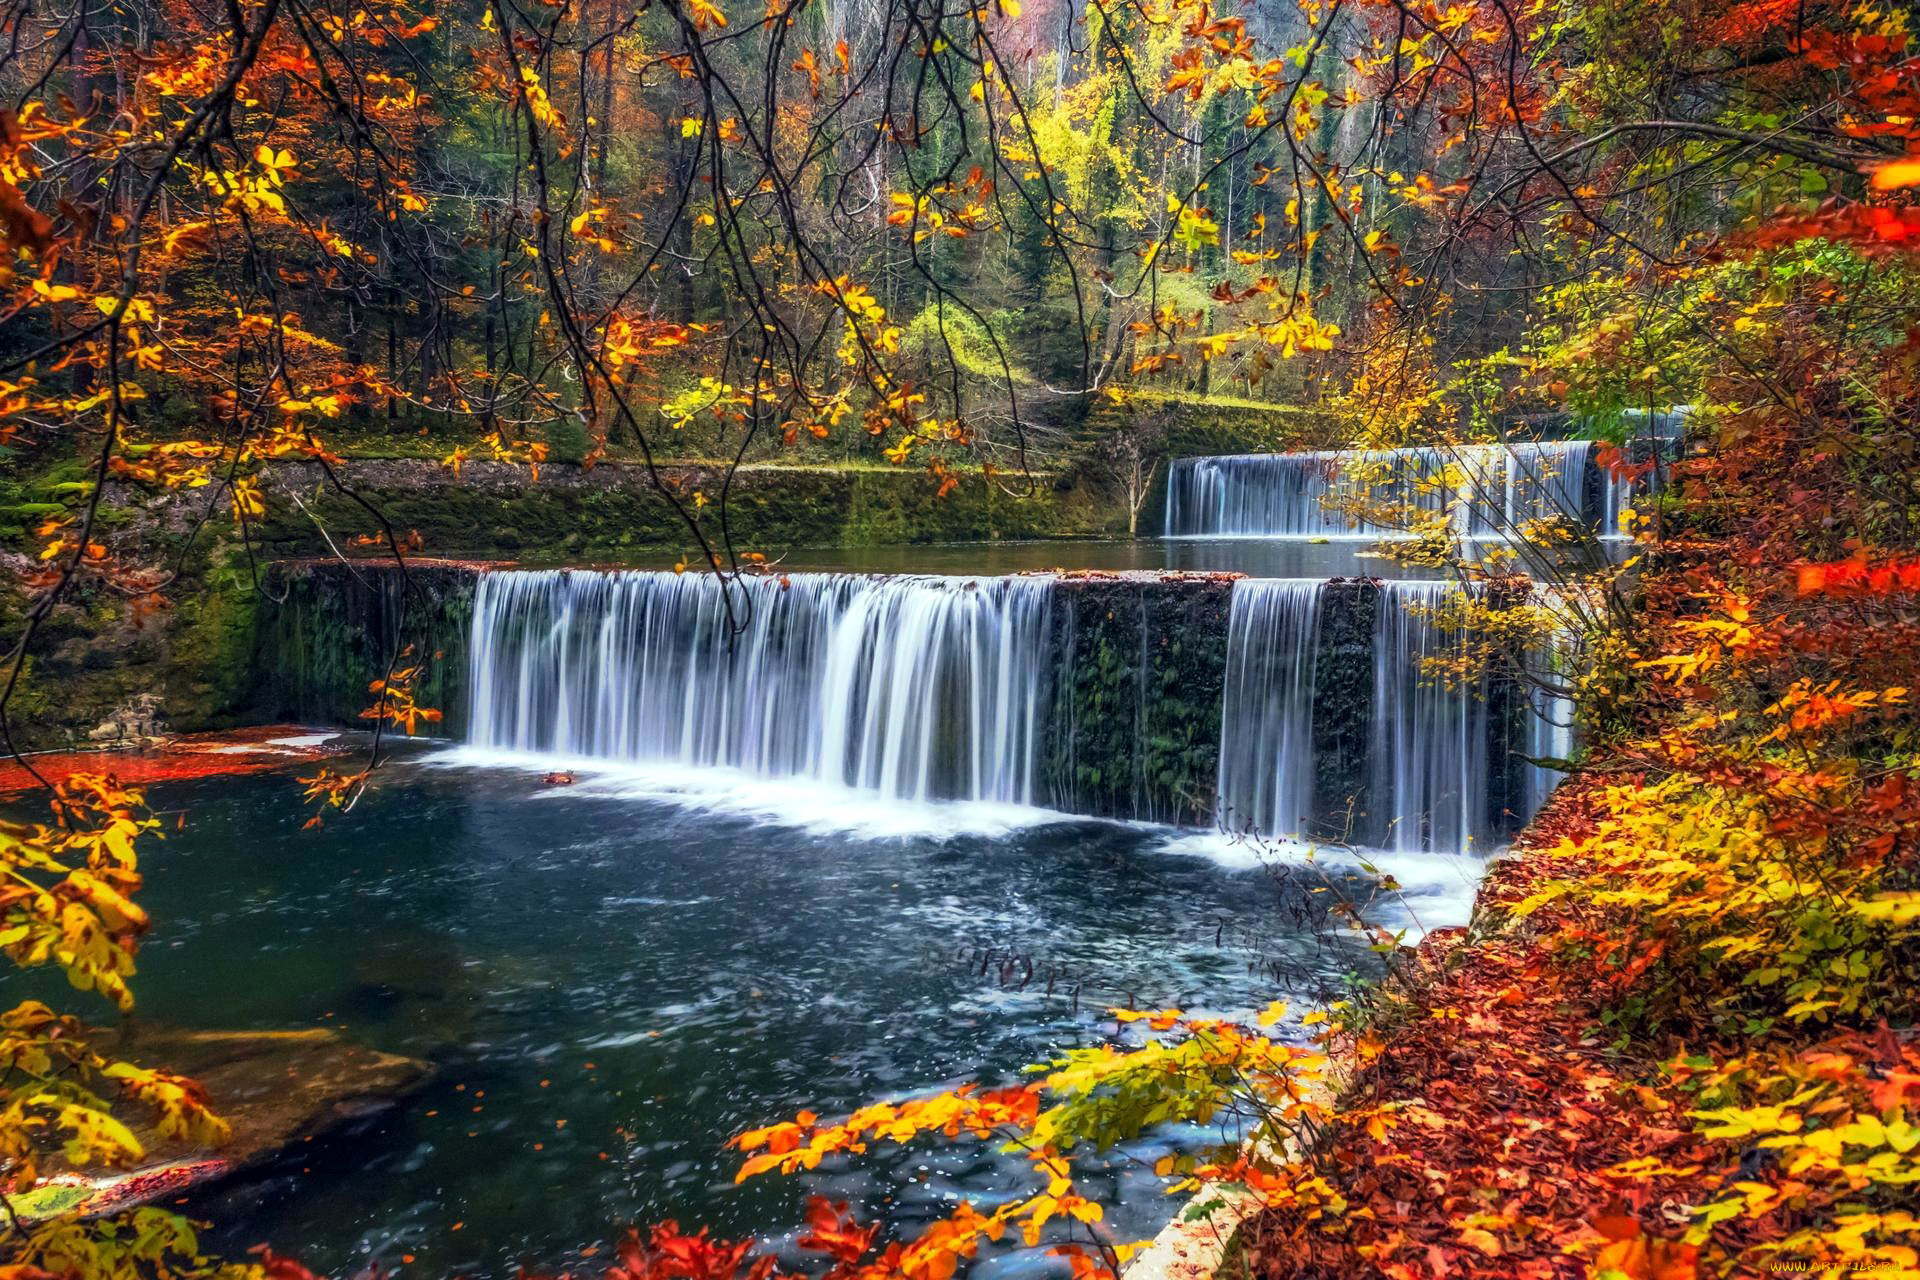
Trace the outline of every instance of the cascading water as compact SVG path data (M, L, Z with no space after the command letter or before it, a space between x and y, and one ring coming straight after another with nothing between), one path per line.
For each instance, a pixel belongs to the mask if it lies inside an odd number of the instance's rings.
M485 748L619 761L730 767L767 777L809 777L902 800L962 799L1031 804L1049 672L1047 648L1051 580L1043 577L977 579L796 574L739 581L733 603L743 631L732 637L722 584L710 575L646 572L514 571L482 575L473 604L470 743Z
M1084 727L1055 715L1058 682L1114 653L1078 654L1055 609L1053 578L957 578L802 574L737 582L730 619L722 584L712 576L656 572L516 571L481 574L474 596L469 668L471 746L552 757L737 770L760 777L810 780L904 802L957 799L1026 806L1074 801L1050 791L1041 764L1071 759ZM1269 837L1339 834L1359 843L1401 851L1465 849L1488 838L1506 807L1529 809L1546 790L1538 769L1504 791L1488 784L1509 749L1545 754L1538 736L1524 744L1491 724L1485 689L1449 687L1432 679L1426 659L1447 654L1463 637L1432 612L1460 589L1451 583L1241 579L1232 583L1221 684L1215 814L1222 828Z
M1430 659L1462 658L1463 631L1445 619L1445 606L1462 588L1446 581L1395 581L1339 586L1318 580L1243 580L1233 585L1223 703L1216 822L1230 834L1282 839L1321 832L1397 852L1464 851L1487 840L1495 824L1491 776L1495 753L1514 747L1490 725L1488 688L1440 679ZM1349 687L1320 688L1323 656L1341 646L1322 632L1331 590L1372 595L1369 661ZM1365 741L1357 775L1337 780L1333 794L1316 796L1322 738L1340 739L1357 732ZM1519 801L1523 820L1546 792L1529 769ZM1536 750L1541 746L1536 730L1525 745ZM1358 802L1349 816L1347 796Z
M1228 832L1286 838L1301 833L1310 819L1313 787L1313 711L1324 580L1242 579L1232 584L1216 802L1216 821Z
M1170 465L1164 530L1168 537L1376 537L1403 531L1393 523L1370 523L1362 513L1390 513L1410 518L1444 515L1459 537L1489 537L1509 534L1528 521L1566 520L1606 538L1619 536L1629 488L1593 463L1593 441L1579 440L1367 451L1345 450L1263 455L1225 455L1178 459Z
M1572 709L1564 695L1523 687L1512 673L1463 688L1432 678L1431 660L1464 643L1464 634L1434 614L1456 588L1444 582L1384 582L1376 603L1366 745L1316 722L1316 704L1328 701L1315 660L1324 591L1314 582L1275 581L1235 583L1225 684L1215 816L1230 831L1281 837L1310 827L1391 849L1462 849L1538 809L1562 775L1534 761L1566 759L1573 747ZM1607 426L1633 467L1600 466L1596 441L1580 440L1183 458L1170 464L1163 531L1168 538L1371 539L1403 534L1440 521L1458 539L1506 539L1525 552L1561 544L1529 526L1550 525L1621 543L1628 504L1662 486L1661 462L1683 443L1691 408L1620 411ZM1344 785L1356 823L1313 811L1316 800L1329 804ZM1335 749L1314 765L1315 735L1331 735ZM1333 680L1343 691L1359 677L1349 671ZM1528 665L1555 666L1543 652ZM1327 711L1336 720L1355 708Z
M1572 698L1562 694L1536 690L1528 696L1528 754L1536 760L1566 761L1573 753L1575 743L1574 726L1575 707ZM1525 814L1530 815L1538 811L1565 775L1560 769L1530 763L1524 775L1523 805Z
M1364 837L1368 845L1399 851L1428 849L1467 850L1485 833L1488 784L1489 731L1485 690L1440 678L1429 659L1444 659L1463 642L1463 632L1436 614L1461 588L1445 581L1395 581L1383 583L1375 630L1375 679L1372 742L1371 819Z

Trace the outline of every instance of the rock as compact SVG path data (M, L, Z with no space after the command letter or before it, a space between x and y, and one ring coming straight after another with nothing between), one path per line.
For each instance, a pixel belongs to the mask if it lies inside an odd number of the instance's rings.
M159 739L165 733L164 724L158 715L158 701L154 694L142 691L125 705L116 709L105 721L88 732L86 738L95 743L150 742Z
M430 1063L372 1050L325 1029L275 1032L220 1032L137 1026L130 1034L102 1033L101 1044L122 1057L189 1076L203 1084L217 1112L231 1124L232 1138L217 1149L158 1138L145 1115L135 1108L122 1115L146 1149L146 1157L136 1169L123 1171L71 1170L50 1159L42 1183L14 1200L16 1211L29 1220L75 1211L94 1217L167 1197L270 1161L287 1149L394 1106L431 1077Z

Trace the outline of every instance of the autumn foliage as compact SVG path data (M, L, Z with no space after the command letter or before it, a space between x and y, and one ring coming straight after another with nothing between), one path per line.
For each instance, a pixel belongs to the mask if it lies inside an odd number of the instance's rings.
M141 810L142 794L101 775L73 774L51 789L49 822L0 824L0 920L0 943L15 966L58 968L76 990L96 992L123 1013L134 1007L128 983L149 918L132 898L142 883L134 844L158 825ZM154 1131L164 1137L217 1144L228 1131L197 1084L178 1075L125 1062L97 1048L83 1020L28 999L0 1015L0 1059L8 1072L0 1101L0 1151L11 1192L31 1186L48 1158L57 1155L68 1167L126 1167L145 1154L140 1140L122 1119L128 1106L150 1114ZM13 1280L69 1275L134 1276L159 1267L190 1275L223 1271L199 1257L191 1228L174 1214L140 1209L109 1229L63 1217L23 1221L9 1204L9 1261L1 1270Z
M1583 771L1492 884L1471 934L1432 941L1366 1001L1292 1022L1118 1010L1108 1043L1071 1052L1022 1083L879 1102L838 1119L807 1114L741 1135L742 1177L810 1174L889 1142L997 1142L1024 1156L1030 1186L901 1240L815 1199L800 1246L830 1280L945 1280L993 1249L1047 1249L1080 1280L1113 1275L1130 1256L1075 1164L1171 1121L1215 1126L1220 1140L1157 1168L1171 1190L1252 1209L1241 1262L1262 1276L1709 1276L1805 1265L1919 1276L1920 765L1913 655L1920 644L1920 269L1920 50L1899 7L1845 2L1302 0L1279 16L1191 0L1070 6L879 4L875 22L831 25L818 4L346 3L133 4L8 5L0 22L0 449L82 469L33 519L13 563L0 738L53 612L82 599L139 621L160 611L203 530L250 573L253 530L305 499L274 477L296 462L358 513L338 542L405 563L419 546L344 478L345 436L427 437L452 484L481 464L633 457L684 521L691 562L734 573L766 562L731 546L726 486L686 494L659 480L657 457L695 438L725 466L793 451L919 469L942 497L968 468L1024 492L1035 406L1126 405L1140 387L1307 394L1301 362L1325 374L1330 414L1360 446L1484 444L1518 421L1571 416L1606 436L1600 464L1635 496L1625 564L1562 524L1503 531L1525 551L1470 558L1439 520L1399 550L1530 605L1463 617L1488 654L1547 653L1542 689L1573 700L1587 744ZM0 826L0 947L125 1011L144 917L135 842L159 838L135 788L76 774L45 791L45 820ZM150 1109L163 1132L217 1139L221 1125L193 1084L97 1051L81 1020L29 1000L0 1017L0 1154L8 1191L30 1184L48 1157L115 1166L141 1154L111 1103ZM182 1220L153 1211L111 1224L10 1221L3 1280L196 1274L211 1269ZM625 1240L612 1280L774 1280L772 1256L668 1223ZM414 698L426 656L398 647L369 679L368 723L411 734L439 716ZM109 497L172 494L189 531L129 533ZM350 808L369 774L325 768L302 780L319 820ZM1646 447L1629 425L1684 408L1684 437ZM251 1274L304 1280L299 1263L268 1253Z
M1548 219L1547 261L1581 274L1541 296L1521 351L1446 363L1458 297L1422 327L1381 306L1367 321L1352 418L1369 443L1460 442L1488 404L1561 403L1600 417L1629 408L1690 407L1678 458L1662 465L1615 447L1602 461L1641 491L1634 559L1563 584L1596 607L1577 613L1586 665L1568 675L1589 737L1586 765L1490 879L1472 930L1436 938L1309 1049L1271 1039L1265 1027L1119 1011L1114 1043L1052 1063L1033 1085L883 1103L832 1122L809 1115L743 1136L744 1175L803 1172L881 1141L993 1139L1028 1155L1036 1189L987 1215L966 1206L886 1265L914 1277L957 1236L983 1247L1013 1225L1035 1247L1065 1204L1075 1219L1074 1159L1174 1118L1223 1124L1224 1143L1159 1171L1204 1206L1253 1205L1236 1265L1263 1277L1590 1276L1658 1280L1795 1270L1920 1276L1920 1045L1912 994L1920 980L1920 787L1913 692L1916 633L1915 433L1920 386L1908 193L1918 177L1910 36L1886 14L1819 6L1748 5L1720 13L1630 6L1572 11L1588 53L1624 77L1608 86L1549 56L1516 80L1510 54L1546 44L1543 14L1484 7L1386 15L1405 35L1371 72L1461 130L1449 143L1512 174L1499 199L1476 199L1443 181L1406 185L1452 218L1429 258L1488 242L1523 218ZM1709 37L1699 52L1734 103L1811 94L1834 127L1811 140L1766 133L1779 119L1621 120L1634 94L1668 72L1651 51ZM1103 1238L1091 1214L1054 1237L1081 1273L1116 1271L1138 1246ZM1712 165L1715 145L1743 158L1730 221L1671 176ZM1572 100L1583 131L1658 140L1636 149L1599 148L1553 116ZM1657 213L1627 199L1653 189Z

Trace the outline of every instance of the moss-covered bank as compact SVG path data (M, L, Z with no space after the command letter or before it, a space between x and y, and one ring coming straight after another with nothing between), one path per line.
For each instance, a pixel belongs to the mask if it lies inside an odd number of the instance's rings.
M458 477L432 460L350 460L337 470L355 497L337 491L315 465L291 464L273 468L269 515L256 534L275 556L316 556L328 550L322 527L338 542L381 532L370 506L401 536L416 534L425 553L550 563L619 558L638 552L696 552L698 545L681 512L693 513L710 542L731 541L737 550L776 553L795 547L850 547L1102 535L1124 528L1124 517L1092 481L1036 473L1032 480L967 473L944 498L921 471L865 468L748 467L727 478L723 470L694 466L663 467L661 480L682 506L680 512L642 468L607 464L587 470L571 464L548 464L534 477L528 468L510 464L467 463Z
M305 723L366 724L361 715L373 702L369 681L384 676L389 667L416 670L411 692L417 704L443 713L436 732L458 737L464 730L468 635L476 573L472 566L445 562L412 562L403 573L389 562L357 563L320 561L277 564L267 574L264 595L268 602L257 630L252 709L262 720L291 720Z
M44 619L36 634L10 711L14 743L26 751L89 741L108 742L170 728L226 727L248 721L254 670L254 630L258 602L244 555L228 543L216 541L186 548L178 560L174 588L161 607L146 608L92 580L84 580ZM0 633L16 636L26 620L27 599L16 586L0 591Z
M1310 448L1337 447L1344 443L1337 421L1324 410L1301 406L1272 405L1221 398L1135 391L1121 405L1103 401L1090 410L1083 430L1089 441L1130 438L1139 442L1143 455L1157 459L1143 497L1138 526L1143 533L1158 533L1164 526L1167 477L1172 460L1196 456L1280 452Z
M116 549L177 570L154 610L84 579L36 635L13 707L14 742L28 750L171 730L222 728L275 715L304 715L305 707L335 709L364 696L369 655L326 644L282 657L275 649L312 640L257 625L262 604L288 585L260 581L264 562L332 555L382 531L379 518L425 553L540 563L694 556L697 544L671 503L640 468L610 464L588 470L566 463L544 466L537 481L527 467L469 462L458 475L429 458L348 459L336 468L349 496L312 463L274 463L262 478L267 514L249 527L250 549L231 533L225 504L209 489L160 494L117 482L105 493L95 535ZM712 540L775 556L793 547L847 547L1098 535L1124 526L1124 517L1094 481L1049 475L997 478L969 472L945 498L923 472L879 467L748 467L735 474L722 512L723 470L692 465L663 468L663 478ZM0 542L23 573L39 544L27 526L42 517L70 514L90 487L82 463L60 462L27 468L0 484ZM28 603L22 589L0 586L0 634L17 635ZM277 683L256 688L255 670L271 670ZM367 615L348 612L334 621L357 628ZM430 656L434 645L411 636L420 655Z

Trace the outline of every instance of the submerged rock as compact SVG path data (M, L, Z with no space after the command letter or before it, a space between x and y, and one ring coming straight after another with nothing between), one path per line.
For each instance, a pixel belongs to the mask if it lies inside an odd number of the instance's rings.
M42 1183L13 1201L16 1211L29 1221L76 1211L93 1217L171 1196L268 1162L290 1148L391 1108L426 1082L432 1072L431 1064L361 1046L330 1030L220 1032L142 1026L119 1036L111 1051L144 1064L161 1066L199 1081L233 1132L228 1143L212 1148L158 1137L146 1116L133 1107L119 1117L138 1135L147 1155L135 1169L75 1171L51 1159Z

